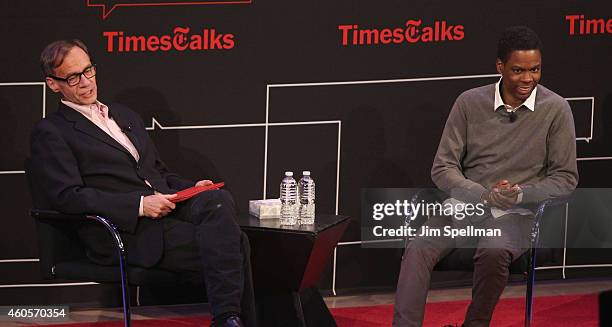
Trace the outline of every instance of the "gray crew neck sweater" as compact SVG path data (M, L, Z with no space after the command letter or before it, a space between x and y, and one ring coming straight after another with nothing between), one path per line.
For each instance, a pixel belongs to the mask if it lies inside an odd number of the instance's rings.
M507 179L512 185L519 184L523 190L523 203L527 204L541 201L545 199L567 195L575 189L578 179L576 159L575 129L571 110L567 101L542 85L538 85L534 112L523 106L516 111L517 119L512 123L505 112L501 109L494 111L495 84L491 84L466 91L457 98L448 117L431 171L433 182L442 190L457 200L474 203L479 202L482 194L500 180Z

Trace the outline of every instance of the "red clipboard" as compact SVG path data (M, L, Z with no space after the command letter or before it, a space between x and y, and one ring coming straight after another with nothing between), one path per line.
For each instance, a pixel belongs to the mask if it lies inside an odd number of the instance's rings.
M174 198L169 200L174 203L181 202L187 200L196 195L202 192L212 190L216 190L224 186L224 182L217 183L203 186L195 186L180 191L176 193L178 195Z

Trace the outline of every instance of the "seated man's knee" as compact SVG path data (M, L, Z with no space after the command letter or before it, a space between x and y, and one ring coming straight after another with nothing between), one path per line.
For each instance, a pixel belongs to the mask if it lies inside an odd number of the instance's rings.
M232 195L229 191L221 189L217 190L214 190L214 195L218 202L223 205L228 207L234 209L235 205L234 199Z
M213 190L211 191L215 196L224 201L228 201L233 203L233 198L232 194L228 191L223 189L219 189L217 190Z
M224 221L224 224L229 224L233 226L233 230L240 230L234 218L235 218L236 209L230 192L223 190L212 190L203 192L195 196L190 204L190 214L192 222L199 225L203 222L217 222Z
M225 190L220 189L218 190L211 190L203 192L197 195L195 200L195 204L200 207L204 208L212 206L214 207L225 206L232 208L234 207L234 201L231 193Z
M217 189L215 190L211 190L204 192L200 193L205 199L220 202L228 202L233 203L233 197L229 191L222 189Z
M511 263L512 259L512 255L510 250L503 248L478 248L474 257L475 263L481 263L487 265L495 265L499 266L508 267Z
M407 262L412 265L424 265L432 269L439 260L443 249L436 248L427 242L418 238L409 243L404 251L403 260Z

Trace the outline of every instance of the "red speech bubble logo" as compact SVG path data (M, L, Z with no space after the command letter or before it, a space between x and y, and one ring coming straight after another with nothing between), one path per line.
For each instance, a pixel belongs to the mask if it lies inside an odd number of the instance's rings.
M102 18L105 19L117 8L122 7L132 7L155 6L177 6L200 5L209 5L232 4L250 4L254 0L220 0L198 1L170 0L163 1L141 0L87 0L87 7L102 7Z

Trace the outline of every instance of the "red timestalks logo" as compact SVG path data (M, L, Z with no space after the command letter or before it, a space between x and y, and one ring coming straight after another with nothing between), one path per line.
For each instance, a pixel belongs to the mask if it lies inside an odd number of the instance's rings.
M156 6L172 6L203 5L239 4L251 4L253 0L213 0L203 1L167 0L163 1L147 0L87 0L86 7L102 7L102 19L106 19L117 7L133 7Z
M374 29L362 29L357 25L339 25L338 28L341 32L341 41L343 46L356 45L400 44L405 42L410 43L415 43L420 42L424 43L431 42L456 41L464 39L465 35L465 29L464 25L452 25L443 20L441 21L436 21L431 25L424 25L422 20L406 20L405 27Z
M612 34L612 18L607 19L603 18L599 18L585 19L585 15L579 14L574 15L566 15L565 19L569 24L569 35L573 35L577 34L579 35L602 34Z
M203 50L228 50L234 48L235 45L234 34L227 34L219 33L213 28L209 29L205 28L200 33L194 34L189 34L190 27L175 27L173 30L174 35L128 35L122 31L105 31L103 34L107 41L106 52L153 52L162 51L166 52L172 50L181 52L188 50L194 51Z

